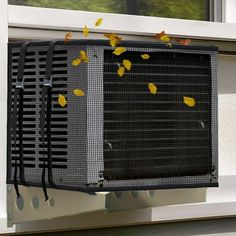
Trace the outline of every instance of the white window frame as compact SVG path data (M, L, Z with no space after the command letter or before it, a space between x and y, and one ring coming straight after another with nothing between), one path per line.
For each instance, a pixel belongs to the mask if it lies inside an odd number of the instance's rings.
M135 16L116 14L53 9L16 6L7 5L7 0L0 0L0 20L1 24L0 33L0 50L1 54L0 61L1 80L0 89L0 101L1 109L7 111L7 39L46 39L55 38L62 39L67 31L74 31L74 38L82 38L81 32L85 23L90 28L92 38L104 38L101 33L108 32L114 32L123 35L124 39L143 40L154 41L154 35L158 32L165 30L170 36L185 37L189 37L193 39L216 40L222 42L231 41L235 47L236 35L236 24L175 19L161 18L157 17ZM80 227L103 226L107 224L111 225L122 224L132 224L171 220L231 216L236 214L236 191L232 192L231 187L235 181L236 177L236 171L230 171L232 178L228 176L222 177L221 181L229 184L224 189L209 189L207 197L207 203L190 205L186 205L166 206L149 209L119 213L112 213L108 216L102 215L98 215L78 216L69 221L62 219L56 219L48 224L47 221L43 222L37 222L20 225L21 231L36 230L49 229L76 228L76 222L82 222ZM5 203L6 187L5 183L6 169L6 112L0 116L0 128L1 132L0 139L1 148L0 185L0 233L4 232L15 232L15 228L9 229L6 228L6 208ZM98 28L94 27L95 20L102 16L103 18L103 24ZM100 217L100 220L96 222L95 217ZM216 199L212 196L221 195Z

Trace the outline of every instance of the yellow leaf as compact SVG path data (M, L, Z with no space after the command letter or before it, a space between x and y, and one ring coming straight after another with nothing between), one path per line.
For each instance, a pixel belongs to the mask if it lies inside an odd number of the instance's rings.
M97 21L95 23L95 25L96 27L101 25L103 21L103 18L101 18L97 19Z
M149 54L141 54L141 57L144 59L149 59L150 58Z
M79 96L84 96L85 95L84 91L83 91L80 89L76 89L74 90L73 91L74 95Z
M170 43L167 43L167 46L170 48L172 48L172 43L168 42Z
M79 58L77 58L73 60L72 63L73 66L77 66L81 63L81 59Z
M68 34L67 32L64 39L64 43L67 43L71 40L72 36L72 32L68 32Z
M125 69L129 70L127 71L131 70L132 63L130 63L132 62L126 59L123 60L123 64L125 68Z
M116 47L117 44L121 42L122 38L115 34L104 34L104 36L110 39L110 44L112 47Z
M60 94L59 93L58 100L59 104L63 107L65 107L67 103L65 96L64 96Z
M118 56L126 51L126 48L124 47L118 47L113 51L113 55L114 54Z
M167 43L170 42L170 37L168 35L164 35L160 37L160 40Z
M110 40L110 44L112 47L116 47L116 46L119 42L120 41L116 38L111 38Z
M148 86L149 90L151 94L156 94L157 90L157 88L155 84L153 83L149 83Z
M123 76L125 72L125 68L122 66L120 66L117 72L117 73L120 77L124 77Z
M82 50L80 52L80 57L81 61L86 62L86 63L89 62L89 58L87 56L86 52Z
M83 33L84 37L88 37L89 31L88 27L85 25L84 24Z
M194 107L195 105L195 99L191 97L184 96L183 99L184 103L188 106L190 107Z

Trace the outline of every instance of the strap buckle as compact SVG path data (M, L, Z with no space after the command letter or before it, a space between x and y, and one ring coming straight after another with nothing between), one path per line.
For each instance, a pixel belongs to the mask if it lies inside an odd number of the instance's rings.
M47 79L44 79L43 84L44 87L52 87L52 76L51 74L50 79L45 78Z
M20 89L24 90L24 81L16 81L15 86L16 89Z

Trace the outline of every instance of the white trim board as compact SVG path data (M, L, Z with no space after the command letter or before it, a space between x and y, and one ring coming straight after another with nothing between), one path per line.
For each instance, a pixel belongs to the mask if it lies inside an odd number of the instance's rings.
M3 215L6 217L6 135L7 113L7 45L8 37L7 14L7 0L0 0L0 11L1 9L0 17L0 21L1 25L0 30L0 95L1 93L0 100L1 113L0 120L0 220ZM0 221L0 231L2 226Z
M200 21L164 18L144 16L138 16L118 14L103 13L80 11L31 7L8 5L9 17L9 27L48 29L72 31L81 31L85 24L88 26L91 32L113 32L132 35L143 35L152 36L161 31L165 30L167 34L175 36L216 40L235 41L236 39L236 23L224 23ZM95 28L94 23L98 17L103 17L103 24Z

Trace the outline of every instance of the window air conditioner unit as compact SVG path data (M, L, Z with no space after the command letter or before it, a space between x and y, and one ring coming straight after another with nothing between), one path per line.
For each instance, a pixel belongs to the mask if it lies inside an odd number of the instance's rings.
M66 44L62 41L19 43L9 43L8 120L8 165L7 180L9 184L32 186L45 186L53 188L75 190L87 192L199 187L218 187L217 100L217 48L201 46L186 46L174 45L170 48L163 44L144 42L123 42L120 46L126 47L126 51L119 56L113 54L114 48L110 47L108 41L88 40L73 40ZM121 77L117 76L117 70L122 64L124 58L132 61L132 68ZM81 50L85 51L89 59L88 63L82 62L77 66L72 65L72 61L79 56ZM58 102L59 93L66 98L67 103L63 108ZM150 82L158 88L156 94L150 93L148 86ZM195 100L195 104L190 106L184 103L184 96ZM75 96L72 91L79 88L84 91L85 96ZM140 56L147 53L150 57L147 61Z

